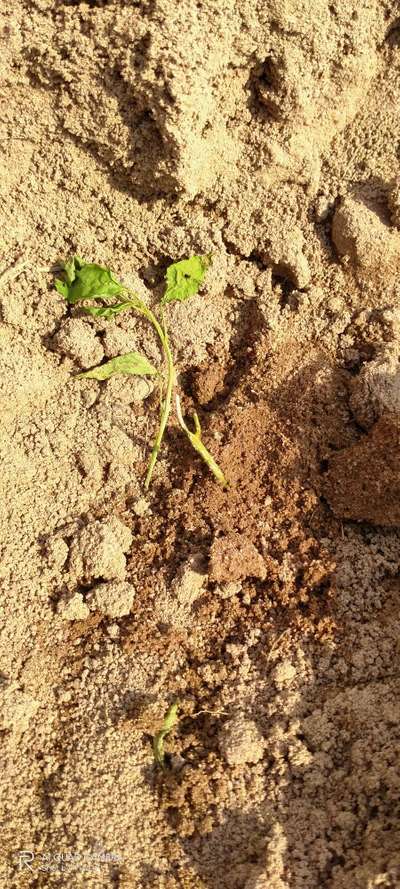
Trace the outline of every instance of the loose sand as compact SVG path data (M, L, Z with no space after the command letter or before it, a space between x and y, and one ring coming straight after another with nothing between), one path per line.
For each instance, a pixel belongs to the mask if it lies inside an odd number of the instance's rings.
M394 0L269 0L64 0L16 0L1 16L0 231L1 557L1 864L4 887L131 887L135 889L393 889L400 886L399 704L400 486L400 5ZM143 479L157 416L157 391L143 379L75 380L73 375L99 361L136 348L158 363L161 354L146 326L133 315L102 323L67 308L46 270L72 252L109 266L150 301L157 299L168 262L197 252L214 254L205 291L187 304L169 308L168 317L187 413L198 409L206 440L232 484L228 493L218 487L172 424L149 494L144 495ZM154 769L151 741L170 702L179 699L181 720L167 742L166 774Z

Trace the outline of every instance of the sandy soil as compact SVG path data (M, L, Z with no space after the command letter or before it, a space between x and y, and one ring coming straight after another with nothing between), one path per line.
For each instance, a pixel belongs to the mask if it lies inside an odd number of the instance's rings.
M400 886L399 649L400 540L400 5L392 0L269 0L87 0L18 0L1 15L1 271L0 285L1 517L1 784L3 885L9 887L130 887L160 889L390 889ZM75 381L76 371L137 347L153 362L161 360L156 340L133 314L102 323L68 307L53 287L52 265L72 253L110 266L150 301L157 300L167 263L194 253L213 253L213 269L200 296L167 312L187 412L198 409L206 440L232 483L229 492L221 490L172 424L149 494L143 492L143 479L158 412L155 386L136 378ZM180 701L180 721L168 740L166 773L154 767L151 742L171 701Z

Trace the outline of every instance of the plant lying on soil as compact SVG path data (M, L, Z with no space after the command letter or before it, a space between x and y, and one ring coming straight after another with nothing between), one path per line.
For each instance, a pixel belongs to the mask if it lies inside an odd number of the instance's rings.
M144 487L149 488L150 483L172 407L174 388L176 384L176 374L164 314L164 306L174 301L184 301L196 294L211 263L211 256L193 256L170 265L166 272L166 288L160 302L159 317L132 291L119 281L110 269L93 263L87 263L75 256L63 264L64 280L57 279L55 285L58 292L72 305L79 305L87 313L96 318L110 319L127 309L134 309L146 318L155 330L160 341L164 357L165 368L163 373L159 373L149 362L146 357L133 351L116 357L88 371L79 374L77 378L91 378L104 381L114 374L158 375L161 381L162 395L159 425L150 458ZM195 431L191 432L183 418L178 394L176 397L176 410L178 421L193 447L205 462L219 483L224 486L228 484L223 473L201 440L201 429L198 415L194 414Z

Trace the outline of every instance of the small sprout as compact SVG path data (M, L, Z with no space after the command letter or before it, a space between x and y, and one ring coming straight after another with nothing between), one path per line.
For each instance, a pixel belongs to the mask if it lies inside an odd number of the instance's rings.
M88 371L79 373L76 378L92 378L98 380L105 380L109 378L114 374L141 375L156 375L157 371L145 357L136 352L130 352L114 358Z
M161 300L159 317L132 291L118 280L110 269L94 263L88 263L76 256L63 264L64 278L55 280L56 290L72 305L80 304L81 309L96 318L109 319L127 309L133 309L146 318L153 327L160 341L164 357L165 367L163 382L159 425L151 453L144 485L145 489L149 487L171 411L176 375L166 325L162 311L163 305L175 301L184 301L197 292L212 261L211 255L191 257L170 265L166 272L166 290ZM106 363L77 375L78 378L108 379L113 373L151 375L158 373L145 357L133 352L112 359ZM179 423L194 447L205 461L219 482L226 486L225 477L201 441L199 420L195 414L196 433L190 432L178 412ZM178 398L176 410L181 411Z
M201 439L201 425L196 411L193 416L195 428L195 432L191 432L184 420L181 409L179 395L176 395L176 410L179 423L182 429L186 434L193 448L197 451L209 468L218 482L224 487L228 487L229 484L222 471L204 444Z
M179 704L176 702L170 706L165 715L160 731L154 736L153 743L153 751L155 763L162 768L165 768L165 762L164 739L172 730L179 721L178 714Z

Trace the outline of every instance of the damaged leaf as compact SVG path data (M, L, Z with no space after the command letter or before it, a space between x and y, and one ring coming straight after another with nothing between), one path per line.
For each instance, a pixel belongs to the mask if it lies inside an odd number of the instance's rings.
M209 255L203 256L195 256L189 258L170 265L167 269L166 274L167 287L161 302L163 304L169 303L175 301L185 301L197 292L211 263L211 258Z
M76 277L76 271L80 269L85 263L77 257L73 256L61 264L61 268L64 274L64 279L56 279L55 284L57 291L67 299L69 289Z
M114 374L139 375L143 376L148 375L156 375L157 371L150 363L145 356L143 356L136 352L130 352L114 358L88 371L77 374L77 378L90 378L102 381L108 379Z
M67 300L71 304L90 299L103 299L112 298L126 292L126 288L116 279L110 269L94 263L83 263L75 257L71 261L64 263L64 272L65 280L57 279L55 283L56 288Z
M124 301L126 302L117 303L110 306L83 306L83 310L94 317L99 317L108 320L112 317L127 309L132 307L132 301Z

